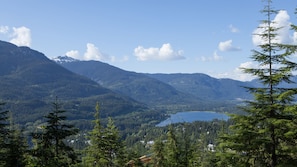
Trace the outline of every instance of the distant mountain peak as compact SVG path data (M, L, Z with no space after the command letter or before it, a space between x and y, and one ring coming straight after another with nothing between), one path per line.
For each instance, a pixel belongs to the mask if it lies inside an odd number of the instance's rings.
M60 64L64 63L75 62L80 61L78 60L68 56L58 56L58 57L51 59L54 61Z

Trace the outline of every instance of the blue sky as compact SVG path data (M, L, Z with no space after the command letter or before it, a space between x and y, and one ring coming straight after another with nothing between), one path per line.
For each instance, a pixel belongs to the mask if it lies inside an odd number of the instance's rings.
M252 78L241 73L238 67L250 67L254 65L250 58L251 52L259 41L251 36L265 16L259 12L264 6L263 0L226 0L222 1L214 0L93 0L50 0L2 0L0 7L0 40L8 41L21 46L28 46L43 53L50 58L66 55L82 60L98 60L129 71L148 73L204 73L217 78L231 78L241 80L248 80ZM297 24L297 17L294 13L297 3L292 0L274 0L272 6L283 11L272 18L279 21L279 25L285 27L292 23ZM297 41L297 35L285 28L281 33L282 42L292 43Z

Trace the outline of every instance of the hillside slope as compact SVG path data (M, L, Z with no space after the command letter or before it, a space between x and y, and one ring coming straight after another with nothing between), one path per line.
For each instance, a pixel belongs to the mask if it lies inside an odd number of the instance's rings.
M105 87L121 93L132 98L144 103L151 105L188 105L202 103L206 103L198 98L190 94L182 92L177 90L173 87L165 83L153 78L140 73L126 71L121 69L99 61L71 61L61 62L60 60L59 64L68 69L78 74L88 77L97 82L101 85Z
M187 74L180 74L146 74L153 78L157 79L170 85L180 91L188 93L200 98L210 100L224 100L226 101L240 99L250 99L251 95L247 92L244 86L252 86L251 82L245 82L229 79L217 79L201 73Z
M58 61L62 66L76 73L90 78L103 86L124 94L145 103L154 104L162 104L179 103L188 104L192 103L209 105L207 103L235 101L241 99L250 99L251 95L243 87L252 85L252 82L245 82L229 79L217 79L201 73L189 74L145 74L126 71L108 64L97 61L80 61L65 57L60 57L60 59L65 61Z
M34 121L40 118L51 109L49 104L54 101L56 97L72 110L71 119L93 119L93 113L96 102L99 102L102 106L103 116L114 116L136 111L141 111L146 108L144 105L126 96L121 95L101 86L97 83L86 77L74 73L62 67L46 57L44 54L26 47L17 47L17 46L7 42L0 41L0 88L1 86L0 97L1 101L6 102L9 109L15 113L15 120L22 122L29 121Z

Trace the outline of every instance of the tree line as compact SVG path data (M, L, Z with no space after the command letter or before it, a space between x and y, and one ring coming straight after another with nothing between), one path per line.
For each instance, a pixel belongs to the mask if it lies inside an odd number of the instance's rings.
M81 139L84 143L85 147L78 149L71 147L70 137L78 134L79 130L72 125L68 123L67 118L61 104L56 100L52 105L52 111L45 116L45 122L40 124L35 131L30 133L29 138L22 133L22 131L13 121L9 115L9 111L1 110L0 115L0 144L1 148L0 157L0 166L9 167L70 167L103 167L158 166L174 166L174 164L181 166L191 166L188 164L198 164L201 162L195 160L197 152L195 149L199 145L199 150L204 152L200 154L206 162L208 153L211 154L208 149L208 144L214 142L215 135L225 121L213 121L211 124L203 122L190 124L187 123L183 124L172 125L168 127L152 129L138 135L147 135L147 142L152 141L151 145L147 145L138 141L128 146L121 136L119 131L111 117L104 126L100 114L100 108L99 104L96 105L93 123L93 129ZM204 135L198 136L194 129L199 129L197 132ZM0 105L3 109L4 102ZM144 156L147 160L143 160Z

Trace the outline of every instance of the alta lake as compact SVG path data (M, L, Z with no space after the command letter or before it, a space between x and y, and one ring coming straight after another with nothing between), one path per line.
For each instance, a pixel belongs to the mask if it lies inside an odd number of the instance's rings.
M227 120L230 118L226 114L213 112L207 111L189 111L187 112L179 112L175 114L170 115L170 117L156 125L156 126L161 127L174 123L190 122L199 121L211 121L215 119L222 120Z

